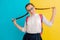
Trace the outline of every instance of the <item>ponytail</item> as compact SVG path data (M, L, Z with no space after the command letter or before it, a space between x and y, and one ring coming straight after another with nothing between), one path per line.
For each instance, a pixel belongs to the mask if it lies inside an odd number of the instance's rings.
M37 10L46 10L51 8L34 8Z
M16 18L16 20L17 20L26 16L27 14L28 16L28 11L26 14L20 17Z
M15 19L17 20L24 17L30 13L27 12L26 14ZM44 10L49 9L51 8L34 8L37 10ZM32 3L28 3L25 7L25 8L29 5L33 5L31 6L35 7Z
M30 13L27 12L26 14L15 19L17 20L24 17ZM49 9L51 8L34 8L37 10L44 10Z

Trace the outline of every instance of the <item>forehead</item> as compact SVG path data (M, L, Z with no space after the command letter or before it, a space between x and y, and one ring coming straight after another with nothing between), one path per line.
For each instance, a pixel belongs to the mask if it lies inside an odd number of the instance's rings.
M32 5L29 5L25 8L28 9L29 9L33 7Z

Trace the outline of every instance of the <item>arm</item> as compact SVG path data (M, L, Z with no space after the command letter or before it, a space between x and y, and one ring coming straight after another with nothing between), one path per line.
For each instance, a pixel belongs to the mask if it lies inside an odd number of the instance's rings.
M54 20L56 13L56 8L54 7L52 7L52 18L51 16L50 22L52 22L53 24Z
M53 25L51 24L53 24L56 11L55 7L52 7L52 16L49 22L48 20L47 20L43 14L43 21L46 25L51 26Z
M20 30L24 32L26 31L26 24L25 22L24 28L17 24L15 19L13 19L13 22L16 27Z
M43 16L43 21L46 25L51 26L52 26L52 22L48 21L44 15Z

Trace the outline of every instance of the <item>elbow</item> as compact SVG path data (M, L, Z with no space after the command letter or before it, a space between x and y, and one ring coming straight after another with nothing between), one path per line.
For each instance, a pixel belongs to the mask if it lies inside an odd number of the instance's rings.
M23 27L21 31L23 32L27 32L26 31Z
M53 25L51 24L48 26L51 27Z
M51 27L53 23L51 21L48 26Z

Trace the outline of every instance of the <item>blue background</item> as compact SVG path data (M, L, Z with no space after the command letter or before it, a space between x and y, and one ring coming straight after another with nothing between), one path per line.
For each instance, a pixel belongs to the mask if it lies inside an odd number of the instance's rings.
M29 0L0 0L0 40L22 40L24 33L21 31L13 24L12 19L13 18L15 18L21 16L26 13L25 6L28 2L29 4ZM24 24L26 17L23 18L18 20L17 19L17 23L23 27L24 25Z

